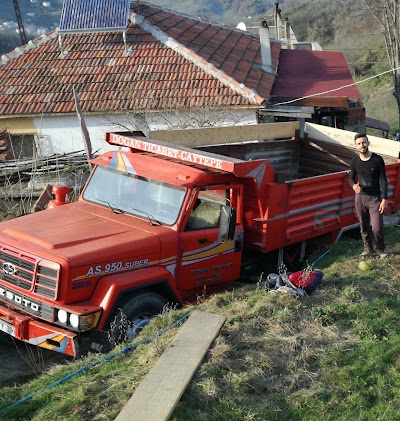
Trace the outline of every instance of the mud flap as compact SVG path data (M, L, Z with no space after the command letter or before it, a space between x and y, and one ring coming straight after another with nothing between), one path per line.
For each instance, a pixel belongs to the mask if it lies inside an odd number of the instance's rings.
M87 346L83 346L82 349L87 351L101 353L106 353L110 351L114 348L110 342L108 333L104 331L100 331L95 330L91 334L88 340Z

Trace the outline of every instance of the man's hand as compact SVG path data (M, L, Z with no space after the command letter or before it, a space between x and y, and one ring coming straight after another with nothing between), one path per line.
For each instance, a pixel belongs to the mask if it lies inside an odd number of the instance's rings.
M362 190L362 188L359 184L359 182L357 182L357 183L353 185L353 190L354 190L356 194L360 194Z
M379 213L382 214L383 214L386 208L387 202L387 200L386 199L382 199L382 200L379 207Z

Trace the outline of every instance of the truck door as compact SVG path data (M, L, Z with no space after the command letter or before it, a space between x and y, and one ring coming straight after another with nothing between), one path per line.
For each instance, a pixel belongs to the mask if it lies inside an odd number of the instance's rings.
M197 295L207 294L224 288L229 281L240 279L240 273L243 243L243 226L237 222L242 220L238 212L234 239L223 243L219 237L219 230L221 207L230 202L235 206L239 206L240 189L215 187L196 192L181 231L181 248L182 252L180 262L177 267L177 280L182 296L189 300L196 299Z

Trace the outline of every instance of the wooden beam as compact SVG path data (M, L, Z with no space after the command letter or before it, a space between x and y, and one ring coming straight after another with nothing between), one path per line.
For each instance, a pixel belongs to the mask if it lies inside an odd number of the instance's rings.
M183 326L155 365L140 384L126 405L117 417L115 421L164 421L168 419L204 357L210 346L218 334L225 320L224 316L206 313L195 310Z
M303 98L277 97L274 97L273 100L275 104L284 103L280 105L294 105L300 107L322 107L345 108L349 108L349 101L347 97L331 97L320 95Z
M262 115L282 117L299 118L310 118L312 117L312 113L293 112L275 111L267 110L263 110L263 111L259 113Z
M259 111L268 110L280 111L289 112L294 112L313 113L315 108L311 107L293 105L266 105L264 109L260 109Z
M47 184L45 188L43 190L38 199L34 204L31 209L31 213L40 211L45 209L48 204L52 198L52 189L53 185Z
M355 132L329 127L307 122L305 125L305 131L310 139L320 140L341 145L345 147L355 149L354 138ZM370 150L376 153L393 157L394 158L399 158L400 148L400 142L384 138L367 135L370 142Z
M249 125L192 129L149 131L148 137L154 139L168 142L183 146L192 147L228 143L232 143L259 140L268 140L282 138L290 138L295 135L295 131L299 129L299 122L285 122L281 123L272 123Z
M272 115L289 116L298 117L296 116L307 118L311 118L312 114L314 114L314 107L297 106L283 105L268 105L258 111L261 115Z

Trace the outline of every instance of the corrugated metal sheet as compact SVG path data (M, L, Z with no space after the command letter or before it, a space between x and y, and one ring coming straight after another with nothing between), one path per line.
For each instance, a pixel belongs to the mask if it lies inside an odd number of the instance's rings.
M130 0L64 0L60 23L60 33L66 33L92 31L107 31L126 30L130 5Z
M312 51L292 50L289 49L285 50L281 50L279 61L278 75L271 92L271 97L276 97L281 100L284 98L290 99L311 96L313 101L321 106L331 106L326 101L341 97L346 99L361 100L362 98L361 94L354 82L348 66L343 54L340 52Z
M351 160L356 154L355 150L343 146L317 140L310 139L302 141L302 146L300 150L299 167L299 177L302 178L311 177L350 169L350 164Z
M366 127L371 128L372 128L384 131L390 131L391 129L390 125L388 123L375 119L368 117L365 118Z
M251 150L246 153L244 159L246 160L267 159L271 164L275 172L277 182L281 182L298 178L298 157L294 147L293 141L289 140L281 140L277 141L269 141L268 144L269 148L267 150L265 147L267 143L260 144L265 148L262 150Z
M298 158L296 150L296 145L293 141L289 140L270 140L263 142L253 142L200 147L197 149L205 150L209 152L213 152L239 159L246 160L250 160L267 159L270 163L276 174L276 181L281 182L288 180L294 179L298 177Z

